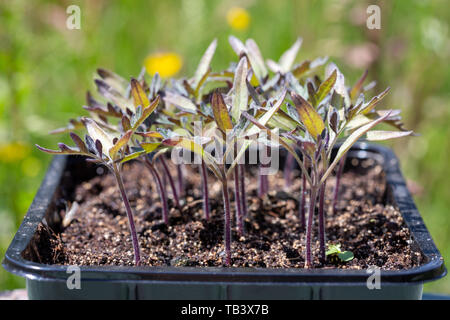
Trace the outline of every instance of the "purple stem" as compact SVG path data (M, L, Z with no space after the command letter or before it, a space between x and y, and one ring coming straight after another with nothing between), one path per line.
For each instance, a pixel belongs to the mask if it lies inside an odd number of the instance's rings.
M269 167L269 164L261 164L259 168L259 178L258 191L258 195L259 197L263 197L268 191L269 187L268 177L266 174L262 174L263 169ZM270 155L270 147L268 146L266 146L266 153L269 158Z
M262 198L265 195L266 191L266 180L267 176L262 174L262 169L263 171L262 164L259 169L258 176L258 197Z
M285 163L284 172L285 188L289 188L291 184L292 171L294 167L294 163L295 159L293 155L290 153L288 153Z
M325 221L324 208L324 204L325 192L326 182L324 182L320 188L319 193L319 213L318 211L319 218L319 230L320 252L320 256L323 263L325 260Z
M306 251L305 268L311 268L312 266L312 250L311 246L312 238L312 227L315 208L317 195L317 191L316 187L311 187L310 193L310 197L309 210L307 222L306 239L306 245L305 243Z
M243 217L247 216L247 201L245 183L245 168L243 164L239 164L240 172L240 193L241 197L242 211Z
M306 223L305 218L306 196L306 177L303 173L302 175L302 183L301 192L299 212L301 224L302 227L305 227Z
M241 203L240 189L239 184L240 184L239 171L239 165L234 166L234 176L235 194L236 214L236 220L238 228L239 235L243 235L244 232L243 227L243 217Z
M165 159L163 154L161 157L159 157L168 180L171 187L174 200L176 207L180 208L179 200L177 192L174 181L171 175Z
M158 191L160 196L162 206L162 210L164 223L168 224L169 223L168 218L168 208L166 191L165 186L162 182L160 177L158 173L151 162L150 162L146 157L145 162L151 173L157 186Z
M203 159L202 158L202 162L200 166L201 172L202 184L203 192L203 208L205 215L205 219L209 221L210 213L210 209L209 198L208 189L207 172L205 163Z
M124 186L123 181L118 168L114 162L113 167L113 172L115 176L121 195L122 199L124 203L127 214L130 230L134 252L135 265L138 266L140 265L140 249L138 239L134 222L133 212L130 205Z
M336 214L336 210L338 199L340 183L341 178L345 164L347 156L347 152L340 160L338 168L336 175L336 182L334 190L333 201L332 206L333 214Z
M227 185L227 181L226 180L222 182L222 189L224 205L224 233L225 231L224 237L225 243L226 261L226 265L230 267L231 261L231 222L230 207L228 189Z
M182 164L177 164L176 166L177 170L178 188L178 193L181 197L182 196L184 188L183 170Z

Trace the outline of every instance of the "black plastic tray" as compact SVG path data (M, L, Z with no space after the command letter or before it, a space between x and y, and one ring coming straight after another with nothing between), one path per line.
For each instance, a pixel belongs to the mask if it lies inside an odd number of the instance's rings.
M38 226L55 205L55 196L59 191L63 177L68 170L78 170L81 160L64 156L55 156L40 188L20 227L6 253L3 263L5 269L15 274L26 278L30 298L109 298L132 299L144 298L153 299L232 299L236 298L251 299L331 299L354 298L358 299L373 298L417 299L421 297L423 282L434 280L443 277L446 273L443 259L435 245L412 199L400 170L398 160L391 150L382 146L364 143L358 143L349 151L347 166L352 158L365 159L371 158L383 165L387 181L387 189L386 200L398 207L411 232L414 245L425 255L425 261L421 266L405 270L395 271L381 271L381 290L369 290L366 285L369 274L364 270L320 269L281 269L170 267L81 266L82 282L82 290L67 290L66 281L68 277L67 266L41 264L24 259L23 255L34 235ZM79 175L86 174L80 171Z

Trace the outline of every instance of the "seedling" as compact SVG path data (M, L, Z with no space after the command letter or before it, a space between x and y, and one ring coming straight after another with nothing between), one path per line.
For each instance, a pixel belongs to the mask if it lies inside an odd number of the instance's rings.
M57 129L56 132L69 132L76 148L59 143L59 150L50 150L37 146L41 151L57 154L79 154L107 167L115 176L127 214L131 232L136 266L140 264L140 251L132 212L122 180L121 171L123 163L135 159L143 161L153 176L161 199L164 223L169 223L169 212L166 187L161 178L158 162L170 185L175 205L180 209L183 182L181 164L177 164L178 189L171 174L165 155L170 148L182 148L199 157L199 172L202 181L203 207L206 219L210 218L207 169L211 171L221 184L224 210L224 231L225 265L231 266L231 238L232 218L228 185L230 176L234 179L236 223L239 233L245 236L244 219L247 215L245 183L245 168L242 162L247 150L254 141L268 149L281 146L289 152L288 160L300 166L302 183L299 207L300 222L305 228L305 268L313 268L312 240L316 206L321 260L325 262L326 256L336 257L342 261L350 261L354 255L348 251L340 252L340 245L331 245L325 252L325 192L327 180L334 170L338 168L332 207L335 211L343 165L348 151L357 140L366 134L366 140L375 141L402 137L413 134L403 128L399 110L376 110L376 106L387 93L388 89L367 101L365 95L372 85L362 87L368 72L351 88L346 88L344 76L332 62L327 65L323 82L313 71L327 62L326 57L293 65L301 43L301 38L275 62L270 59L265 63L257 44L251 38L244 43L231 36L229 42L239 58L239 62L220 72L211 72L211 61L217 46L216 39L212 42L201 59L194 76L189 79L172 80L164 86L156 74L148 86L143 73L129 82L109 71L98 69L99 79L95 80L98 91L107 102L98 102L88 92L86 109L91 116L72 119L66 128ZM261 172L267 164L260 164L259 193L262 198L269 188L267 176ZM372 129L382 122L401 131L378 131ZM72 131L82 127L88 130L84 141ZM333 158L332 150L339 140L343 142ZM291 163L286 169L286 178L290 179ZM202 131L196 132L196 123L201 123ZM309 207L306 211L307 189L309 197ZM213 144L221 145L211 151ZM268 68L275 74L270 76Z
M82 155L88 157L93 162L102 164L112 172L116 180L127 214L133 245L135 264L140 265L140 249L133 216L133 212L130 205L123 182L121 174L122 164L127 161L133 159L133 155L130 155L129 148L129 142L135 132L142 123L148 118L158 105L159 101L159 97L150 102L137 81L133 79L130 86L134 104L118 95L114 89L106 84L101 84L102 89L104 94L111 97L118 102L123 102L128 113L132 114L131 121L127 116L123 115L121 132L108 124L105 120L98 122L90 118L82 117L81 120L87 131L84 142L76 133L70 132L70 136L77 147L70 147L62 143L58 144L59 150L52 150L36 145L41 151L53 154L63 154ZM107 112L91 98L91 102L97 104L90 111L102 114L103 111L109 115L119 116L119 111L110 106ZM116 79L114 75L106 78L112 78ZM133 109L134 113L128 110Z
M330 244L328 245L328 249L326 252L326 256L333 262L341 261L342 262L347 262L353 260L354 256L354 254L350 251L341 251L341 245L339 244Z

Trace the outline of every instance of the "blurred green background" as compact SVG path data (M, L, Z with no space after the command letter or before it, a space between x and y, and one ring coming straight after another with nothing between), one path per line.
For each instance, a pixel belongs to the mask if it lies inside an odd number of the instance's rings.
M450 168L449 164L450 136L450 70L448 66L450 55L449 27L450 9L446 0L362 1L339 0L285 1L158 0L154 1L92 1L0 0L0 259L4 253L34 196L51 157L36 150L33 145L53 146L64 137L46 135L49 130L62 126L68 118L77 116L84 101L85 91L94 89L92 79L97 66L113 70L127 78L137 75L147 56L161 51L175 54L184 64L178 75L192 75L203 52L215 36L220 43L213 63L213 69L225 67L236 58L226 39L232 34L242 39L252 37L257 41L265 58L277 59L300 35L305 39L297 61L327 55L340 66L347 78L347 84L354 83L366 67L370 70L369 77L378 81L377 91L389 85L392 89L383 106L403 109L407 127L421 133L421 137L399 140L393 144L420 211L445 259L450 262ZM81 8L81 30L69 30L66 26L66 8L74 3ZM367 5L375 3L381 7L381 30L367 30ZM0 267L0 291L24 286L24 280L9 274ZM450 293L450 276L426 286L426 292ZM237 5L245 10L230 9Z

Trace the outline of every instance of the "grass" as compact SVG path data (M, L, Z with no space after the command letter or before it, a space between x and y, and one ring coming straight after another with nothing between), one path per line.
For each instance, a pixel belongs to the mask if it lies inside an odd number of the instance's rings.
M18 0L0 2L0 258L19 225L39 185L51 158L33 148L34 143L53 146L61 137L46 135L47 130L62 126L68 118L76 116L84 100L85 91L93 89L92 78L96 68L101 66L113 70L126 77L137 75L147 55L162 51L176 53L184 63L179 75L192 73L203 51L214 37L218 38L219 46L213 64L214 69L225 67L224 61L236 58L226 40L231 33L242 39L252 37L258 42L265 57L275 59L301 35L304 39L299 60L326 55L339 64L348 76L348 83L353 83L367 67L370 71L369 77L377 80L379 91L389 84L393 88L385 105L403 109L409 128L421 133L420 137L400 141L393 145L401 160L405 176L416 185L415 200L444 258L450 262L450 188L448 163L450 146L450 112L449 107L450 72L448 65L450 50L449 33L450 9L445 1L381 1L381 30L368 30L365 25L367 1L269 1L250 1L245 8L251 20L246 30L235 30L227 23L227 15L232 4L226 1L189 0L177 1L35 1ZM67 30L66 25L66 6L74 3L80 6L81 12L81 30ZM11 275L0 268L0 291L24 286L24 280ZM444 279L425 286L428 292L450 293L450 279ZM15 145L17 152L10 152Z

